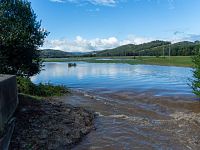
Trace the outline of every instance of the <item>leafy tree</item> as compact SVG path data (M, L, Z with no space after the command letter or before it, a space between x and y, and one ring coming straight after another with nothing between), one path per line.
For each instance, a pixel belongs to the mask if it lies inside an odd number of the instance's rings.
M192 85L193 93L197 95L199 98L200 96L200 49L198 50L196 50L196 55L192 57L194 65L194 69L193 74L194 79L192 81Z
M31 3L26 0L0 0L0 73L12 74L29 77L39 72L42 64L40 59L39 54L38 48L43 45L45 39L49 32L41 28L41 21L36 21L37 17L32 8L31 7Z

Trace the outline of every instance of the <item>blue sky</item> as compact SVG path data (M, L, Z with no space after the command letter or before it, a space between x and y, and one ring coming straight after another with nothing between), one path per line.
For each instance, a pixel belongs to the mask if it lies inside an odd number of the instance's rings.
M200 0L30 0L33 8L35 12L38 16L38 20L42 20L42 26L50 32L50 34L47 38L43 48L51 48L69 51L83 51L81 52L99 50L116 47L121 45L133 43L134 44L138 44L158 39L163 40L168 40L174 42L186 40L200 40Z

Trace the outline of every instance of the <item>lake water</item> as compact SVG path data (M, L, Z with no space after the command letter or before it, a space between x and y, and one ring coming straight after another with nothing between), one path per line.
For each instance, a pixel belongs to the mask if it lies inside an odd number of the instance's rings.
M94 63L78 62L76 67L68 67L68 63L45 63L44 70L38 75L32 78L32 81L36 83L42 82L45 83L49 82L55 84L62 84L74 89L80 89L88 91L93 91L100 90L109 92L116 91L127 90L125 91L151 92L158 96L161 95L191 95L192 93L191 89L188 85L189 81L192 77L192 69L184 67L159 66L147 65L140 65L118 64Z
M40 82L66 85L74 90L73 95L61 97L58 99L66 103L83 107L93 111L98 115L95 120L95 124L96 130L94 130L87 135L79 145L73 148L75 150L111 150L156 149L160 150L167 149L178 149L182 150L187 149L200 149L200 129L195 118L195 114L200 112L200 106L197 101L193 101L193 95L191 89L188 85L188 79L192 77L192 69L183 67L171 67L163 66L141 65L114 64L95 63L77 62L77 67L68 67L68 63L45 63L44 70L38 75L32 78L32 81L36 83Z

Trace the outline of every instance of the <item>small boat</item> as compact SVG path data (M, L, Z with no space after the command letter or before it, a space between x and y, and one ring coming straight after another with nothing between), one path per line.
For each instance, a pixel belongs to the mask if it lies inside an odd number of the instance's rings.
M68 63L68 67L76 67L76 63Z

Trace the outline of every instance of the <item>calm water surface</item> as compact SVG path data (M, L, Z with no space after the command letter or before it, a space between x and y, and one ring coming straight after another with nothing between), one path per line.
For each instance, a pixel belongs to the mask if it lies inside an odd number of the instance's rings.
M46 83L49 82L55 84L62 84L74 89L74 94L59 99L64 102L77 106L80 106L95 111L98 116L95 120L95 125L96 129L86 136L86 138L77 146L73 150L129 150L136 149L140 150L147 149L156 149L161 150L170 149L178 149L182 150L187 149L200 149L200 127L195 123L173 118L181 118L190 117L191 112L200 112L200 105L199 105L189 97L193 96L190 88L188 85L188 79L192 77L191 68L177 67L170 67L146 65L111 64L77 62L77 66L69 68L67 63L46 63L43 71L38 75L31 79L36 83L42 82ZM186 114L186 116L181 116ZM193 120L189 118L188 120Z
M114 91L119 91L123 90L144 92L145 91L153 92L157 95L192 95L191 89L188 85L189 81L189 78L192 78L192 72L191 68L181 67L158 66L148 65L140 65L118 64L94 63L78 62L76 67L68 67L68 63L46 63L43 71L38 75L32 78L32 81L36 83L42 82L45 83L49 82L55 84L60 84L65 85L71 88L77 89L81 89L89 91L97 90Z

